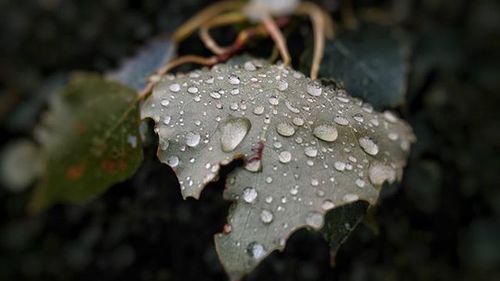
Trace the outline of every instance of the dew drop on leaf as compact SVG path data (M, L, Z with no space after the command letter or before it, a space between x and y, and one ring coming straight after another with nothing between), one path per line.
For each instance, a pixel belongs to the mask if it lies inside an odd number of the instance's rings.
M332 125L324 124L318 126L314 128L313 133L313 135L319 139L324 141L327 142L332 142L336 140L338 136L338 132L336 128Z
M243 191L243 200L247 203L254 203L257 198L258 195L256 189L252 187L246 187Z
M263 209L260 215L260 217L263 223L268 224L272 222L274 217L273 213L271 211Z
M278 133L279 134L286 137L289 137L295 134L295 128L291 125L287 123L283 122L281 123L279 123L276 127L276 129Z
M250 121L246 118L240 117L236 118L232 117L229 117L222 126L221 145L223 152L230 152L234 150L243 140L248 133L251 127Z
M314 211L307 213L306 218L306 223L307 225L316 229L320 229L323 224L323 220L324 222L323 216L321 213Z
M378 146L376 145L374 141L369 138L365 137L363 137L358 140L360 145L365 152L373 156L378 154L379 150Z

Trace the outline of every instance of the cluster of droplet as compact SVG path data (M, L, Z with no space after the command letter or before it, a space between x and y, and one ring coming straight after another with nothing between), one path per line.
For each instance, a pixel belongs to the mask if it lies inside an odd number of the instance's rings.
M259 260L274 249L283 247L286 239L293 230L305 226L318 229L324 225L324 213L340 205L363 199L373 202L378 194L378 188L385 182L394 182L399 175L413 136L410 129L391 112L377 113L368 105L339 91L323 87L320 83L306 78L300 73L286 67L265 65L259 61L249 61L240 66L219 65L210 70L196 71L187 75L171 76L164 78L155 89L153 95L144 103L142 111L143 117L152 117L156 122L156 131L160 137L159 146L159 159L176 169L184 196L197 196L206 183L214 179L220 166L228 163L238 154L243 154L247 160L244 167L236 169L228 180L227 195L241 202L230 216L226 233L218 239L234 239L234 246L239 247L255 260ZM254 148L260 144L264 145L260 151ZM259 235L261 231L272 234ZM250 217L256 220L243 219Z

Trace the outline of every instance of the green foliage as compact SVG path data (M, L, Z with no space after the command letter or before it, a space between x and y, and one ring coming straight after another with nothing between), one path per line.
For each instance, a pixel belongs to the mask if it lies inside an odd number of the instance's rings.
M42 156L45 166L41 181L34 192L30 208L35 211L48 207L57 202L83 203L101 193L114 183L125 180L133 174L143 159L141 140L138 129L139 121L139 109L135 92L117 83L104 80L95 74L78 73L72 76L67 87L55 96L50 104L50 110L44 117L43 124L36 130L36 136L42 147Z
M401 31L379 26L370 25L361 27L355 30L341 32L337 39L326 41L324 59L322 60L319 77L327 81L331 81L341 88L345 88L351 95L370 103L377 109L399 106L404 102L407 89L407 78L409 70L409 60L410 52L408 39ZM309 50L303 61L305 62L305 69L309 68L311 50Z

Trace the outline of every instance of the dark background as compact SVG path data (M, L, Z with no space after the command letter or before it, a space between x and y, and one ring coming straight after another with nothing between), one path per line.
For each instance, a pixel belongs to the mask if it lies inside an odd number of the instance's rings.
M418 140L412 152L401 186L385 188L371 226L360 225L338 253L336 268L330 268L328 247L319 234L300 231L292 236L284 252L272 254L246 280L500 280L500 135L499 131L500 81L499 53L500 47L500 5L497 1L407 0L403 1L354 1L356 12L378 6L386 16L411 35L413 48L406 104L398 110L414 127ZM83 206L57 206L39 216L29 216L24 212L32 189L16 192L0 187L0 280L224 280L225 276L215 254L212 236L222 228L229 204L221 199L222 183L207 187L200 201L182 200L175 177L167 167L156 160L154 145L146 147L144 164L131 180L113 187L101 197ZM0 146L17 138L29 136L46 104L40 94L48 82L59 84L70 71L78 69L105 72L117 66L121 60L134 54L145 42L160 34L168 34L191 15L212 1L194 0L173 1L159 0L132 1L118 0L87 1L83 0L0 0ZM9 120L19 107L33 102L36 114L22 118L21 125L13 126ZM301 35L310 33L308 22L300 21L304 26L289 41L292 51L299 52L304 45ZM181 53L207 53L194 36L180 46ZM341 19L337 1L319 1L337 20ZM230 42L235 34L233 28L213 33L222 42ZM250 49L258 54L269 52L271 44L267 43Z

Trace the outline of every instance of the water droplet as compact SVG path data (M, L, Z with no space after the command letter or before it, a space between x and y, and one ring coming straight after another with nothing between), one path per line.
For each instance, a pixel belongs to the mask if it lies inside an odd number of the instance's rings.
M256 201L258 194L254 187L246 187L243 191L243 200L247 203L253 203Z
M324 200L321 206L323 210L327 211L334 208L335 206L333 202L331 200L327 199L325 200Z
M312 158L317 156L318 152L318 150L316 148L312 147L306 147L304 150L306 156L311 157L312 157Z
M272 204L273 198L274 197L269 196L268 195L265 199L266 203L270 204L271 202Z
M272 177L268 176L265 180L267 184L268 182L268 184L272 183L273 180Z
M361 188L365 186L365 181L361 179L356 179L355 183L357 186Z
M295 128L291 125L283 122L284 123L279 123L276 128L278 133L279 134L286 137L292 136L295 132Z
M313 135L319 139L324 141L327 142L332 142L336 140L338 136L338 132L336 128L332 125L324 124L318 126L314 128L313 133Z
M340 125L345 126L349 124L349 122L347 118L341 116L337 116L335 117L334 118L334 122Z
M186 135L186 145L190 147L195 147L200 143L201 137L198 133L192 132L188 132Z
M287 163L291 161L292 155L289 151L282 151L279 155L279 161L282 163Z
M384 111L384 118L388 121L392 123L394 123L398 121L398 119L395 114L390 111Z
M335 169L339 171L344 171L346 166L346 164L345 163L340 161L336 161L334 164Z
M229 83L233 85L237 85L240 84L240 80L239 77L233 74L229 76L228 79Z
M396 141L399 137L397 133L389 133L388 136L389 139L393 141Z
M253 112L255 115L259 115L263 114L265 109L264 106L259 106L255 107L255 108Z
M373 185L378 186L382 185L385 181L389 181L387 182L392 183L394 182L396 178L396 174L395 170L391 167L377 162L370 166L369 171L369 178Z
M252 172L257 172L261 170L261 160L252 160L254 161L250 161L245 164L245 169Z
M277 89L281 91L285 91L288 87L288 83L284 80L279 80L277 83Z
M225 152L230 152L234 150L243 140L248 133L251 127L251 123L247 118L239 117L235 118L230 116L225 122L222 127L221 142L222 150Z
M212 93L211 91L210 96L215 99L219 99L221 98L221 94L219 92L215 91L213 92Z
M345 195L344 194L343 200L344 202L348 202L348 203L356 201L359 199L359 196L355 194L350 193Z
M171 84L169 87L169 89L170 91L175 93L180 91L180 85L176 83L175 84Z
M317 229L321 228L323 224L324 221L323 216L322 214L316 211L311 211L313 212L309 212L306 216L306 224L311 227Z
M179 165L180 161L178 157L176 156L169 156L167 160L167 164L173 168L177 167Z
M319 181L316 179L312 179L311 181L311 185L314 186L318 186L319 185Z
M306 89L307 93L313 96L320 96L322 92L322 88L320 83L313 81L309 83L308 83L306 87Z
M272 212L264 209L261 213L260 216L260 217L263 223L268 224L272 222L274 217Z
M240 92L240 90L236 88L234 89L233 89L229 92L233 95L238 95Z
M256 70L256 66L250 61L248 61L244 63L244 69L248 71L254 71Z
M165 106L165 107L169 105L170 101L169 103L169 100L165 99L163 99L160 104L163 106Z
M269 100L268 100L271 105L278 105L279 103L279 99L276 97L270 97Z
M371 139L367 137L363 137L358 140L358 141L363 150L367 153L371 155L377 155L379 151L379 149L377 145Z
M192 86L188 88L188 92L191 94L194 94L198 92L198 88L193 86Z
M261 259L266 255L266 251L264 247L260 244L256 242L253 242L248 245L247 250L248 254L252 257L257 260Z
M300 110L292 105L293 104L289 104L291 103L287 101L285 103L286 107L292 112L295 113L300 113Z
M293 120L293 124L297 126L302 126L304 124L304 120L303 119L299 117L295 117Z
M357 121L361 123L362 122L364 121L363 115L359 113L355 113L357 114L354 114L353 118Z

